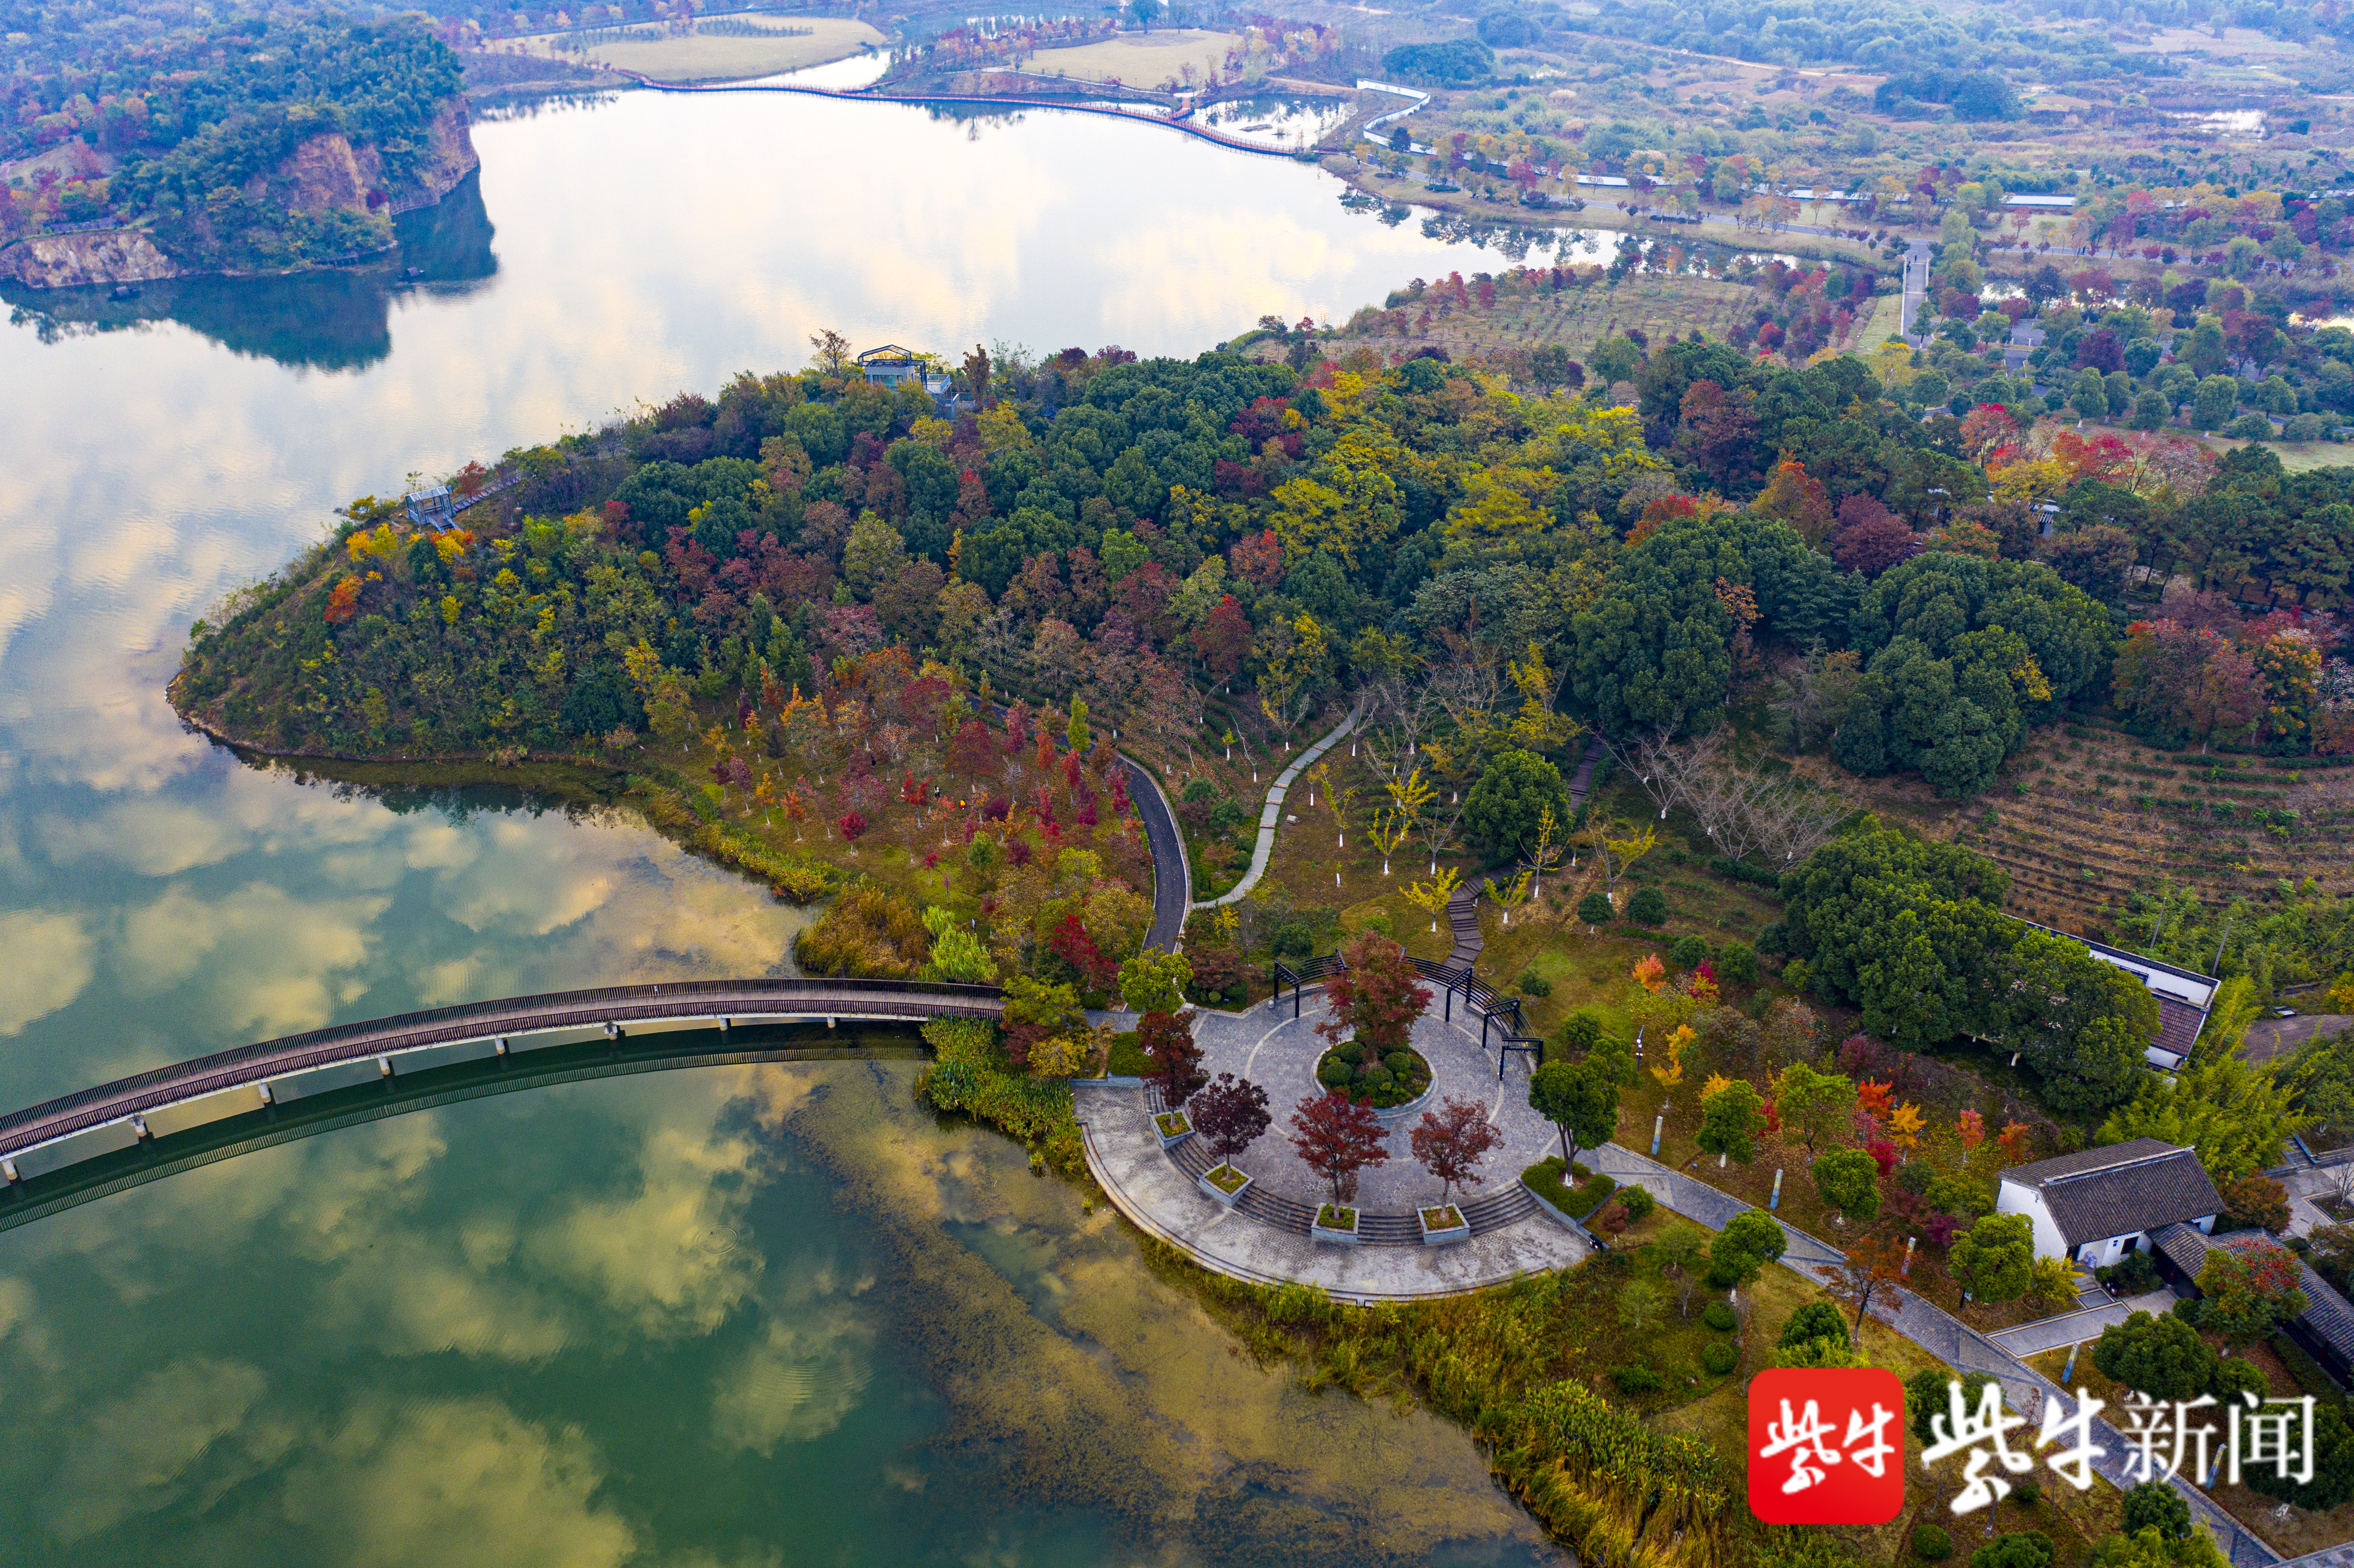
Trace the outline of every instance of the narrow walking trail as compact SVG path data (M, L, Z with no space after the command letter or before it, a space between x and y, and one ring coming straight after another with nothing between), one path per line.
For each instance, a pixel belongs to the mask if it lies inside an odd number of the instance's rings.
M1363 716L1363 699L1334 728L1308 747L1278 776L1266 795L1249 869L1232 889L1215 898L1193 904L1193 909L1213 908L1236 902L1245 897L1262 877L1270 859L1288 792L1300 775L1354 728Z

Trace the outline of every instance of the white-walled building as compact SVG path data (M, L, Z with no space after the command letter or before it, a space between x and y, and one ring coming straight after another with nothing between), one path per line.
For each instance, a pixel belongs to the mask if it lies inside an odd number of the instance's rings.
M2114 1265L2128 1249L2148 1250L2150 1234L2171 1224L2184 1224L2210 1234L2224 1204L2193 1150L2142 1138L2009 1169L2000 1173L1996 1212L2028 1214L2033 1224L2036 1255L2062 1257L2092 1268Z

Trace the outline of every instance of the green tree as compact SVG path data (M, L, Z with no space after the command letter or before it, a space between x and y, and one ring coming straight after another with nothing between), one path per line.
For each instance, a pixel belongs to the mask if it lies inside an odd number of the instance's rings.
M1755 1278L1766 1264L1780 1259L1788 1238L1772 1216L1755 1209L1745 1209L1734 1215L1710 1243L1708 1282L1721 1289L1746 1284Z
M2209 375L2198 383L2191 403L2190 424L2201 431L2218 430L2231 420L2239 401L2240 383L2229 376Z
M2192 1522L2188 1502L2171 1485L2153 1480L2136 1485L2125 1491L2122 1507L2123 1532L2133 1536L2146 1530L2156 1530L2164 1541L2180 1541L2191 1535Z
M1869 1220L1878 1213L1881 1200L1877 1164L1868 1153L1859 1150L1839 1150L1819 1156L1810 1165L1810 1174L1824 1202L1850 1221Z
M2116 1104L2150 1081L2141 1071L2144 1051L2157 1036L2159 1020L2158 1001L2135 975L2096 959L2083 944L2040 931L2021 929L2001 960L1995 1001L2002 1017L1992 1034L2037 1073L2048 1104L2065 1114L2084 1114Z
M1564 1168L1573 1163L1579 1150L1597 1148L1614 1133L1618 1112L1618 1085L1609 1063L1590 1057L1579 1063L1547 1062L1531 1075L1529 1103L1532 1110L1556 1126L1562 1141Z
M1191 962L1181 953L1161 954L1144 950L1120 963L1118 981L1124 1001L1132 1012L1177 1013L1184 1009L1184 990L1193 982Z
M1985 1214L1950 1245L1949 1267L1956 1279L1978 1301L1997 1303L2010 1301L2025 1294L2032 1282L2035 1255L2031 1220L2023 1214Z
M1819 1145L1837 1136L1851 1119L1856 1098L1854 1082L1843 1075L1823 1073L1802 1062L1791 1062L1774 1078L1774 1102L1783 1126L1798 1133L1812 1157Z
M1702 1101L1702 1122L1695 1140L1702 1150L1747 1163L1755 1157L1755 1137L1765 1126L1764 1101L1755 1087L1745 1080L1735 1079Z
M1524 858L1537 842L1548 811L1554 825L1569 821L1575 810L1565 784L1553 764L1530 751L1515 749L1502 752L1490 760L1471 790L1465 805L1464 826L1474 840L1485 845L1496 860Z
M2106 1326L2093 1349L2093 1363L2106 1376L2124 1386L2160 1400L2189 1400L2204 1393L2213 1377L2217 1360L2212 1350L2191 1326L2171 1313L2155 1317L2147 1311L2135 1311L2125 1323Z
M2173 1078L2143 1075L2130 1098L2112 1111L2101 1125L2098 1137L2105 1145L2146 1136L2194 1149L2211 1179L2222 1185L2260 1171L2274 1161L2284 1139L2312 1125L2312 1115L2297 1107L2291 1089L2274 1074L2229 1054L2194 1062Z

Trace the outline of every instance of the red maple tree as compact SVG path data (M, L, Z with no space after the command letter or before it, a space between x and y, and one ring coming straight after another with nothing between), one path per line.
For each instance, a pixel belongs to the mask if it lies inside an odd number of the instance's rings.
M1330 1183L1335 1204L1352 1197L1359 1171L1388 1161L1384 1130L1370 1105L1360 1105L1337 1092L1303 1098L1289 1119L1294 1131L1288 1139L1299 1159Z

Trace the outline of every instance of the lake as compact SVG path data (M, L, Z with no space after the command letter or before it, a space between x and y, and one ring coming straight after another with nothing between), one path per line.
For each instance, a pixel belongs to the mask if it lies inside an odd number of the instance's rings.
M0 1099L16 1106L138 1068L318 1024L538 989L789 971L799 913L685 856L599 800L478 785L363 789L242 763L180 728L161 694L196 616L316 538L336 505L750 370L800 366L817 330L958 353L976 343L1191 355L1269 314L1339 319L1414 276L1507 264L1501 256L1343 208L1331 176L1153 128L1042 111L969 117L777 95L630 95L477 125L482 173L440 208L405 217L397 262L308 279L154 284L136 301L19 295L0 340ZM1513 1563L1556 1559L1455 1428L1295 1390L1286 1371L1257 1368L1105 1211L1029 1172L1017 1146L917 1113L907 1061L610 1078L442 1107L252 1153L0 1234L0 1372L16 1416L0 1462L0 1562L236 1563L1275 1563L1298 1560Z

